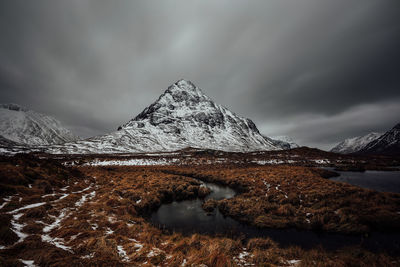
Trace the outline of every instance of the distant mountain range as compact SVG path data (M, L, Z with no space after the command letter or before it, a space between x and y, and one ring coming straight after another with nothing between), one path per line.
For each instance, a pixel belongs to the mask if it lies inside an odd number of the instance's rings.
M0 104L0 144L10 146L15 145L38 146L58 144L78 140L78 137L73 134L67 129L57 120L54 118L28 109L15 104Z
M299 148L300 146L296 143L295 142L291 137L285 136L274 136L270 138L275 144L283 149L288 149ZM267 136L266 138L268 138Z
M352 153L363 154L375 154L392 155L396 155L400 154L400 123L391 129L384 134L378 133L370 133L366 135L347 139L341 142L333 148L332 147L331 152L341 153L346 154Z
M160 97L135 117L122 125L114 132L81 140L64 127L59 121L51 117L14 104L0 104L0 153L14 153L34 151L38 151L56 154L84 154L152 152L181 150L188 147L236 152L279 150L286 150L300 147L290 137L284 136L269 137L261 135L253 121L242 117L217 104L199 88L189 81L180 80L168 87ZM347 139L332 148L331 152L347 154L351 153L372 154L400 154L400 123L384 134L376 133L370 133L366 135Z
M249 119L239 116L222 106L217 104L199 88L189 81L180 80L170 86L157 100L128 122L118 127L117 131L107 134L80 140L53 118L27 109L14 104L7 104L1 105L0 122L0 145L3 149L13 147L13 153L29 151L28 146L31 150L52 153L73 153L77 154L86 153L123 153L173 151L190 147L194 148L244 152L248 151L277 150L299 147L289 137L272 138L262 136L254 123Z
M362 149L371 142L375 140L380 137L383 134L381 133L372 132L363 136L360 136L346 139L338 144L330 150L332 152L345 154L354 153L361 150Z
M390 130L378 138L372 141L359 151L360 153L367 154L379 154L396 155L400 154L400 123L399 123Z

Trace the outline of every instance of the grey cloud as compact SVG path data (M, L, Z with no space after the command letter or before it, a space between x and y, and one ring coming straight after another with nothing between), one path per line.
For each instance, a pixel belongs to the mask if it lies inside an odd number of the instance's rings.
M392 108L400 105L399 79L400 45L400 3L396 0L280 1L94 1L82 0L64 1L44 0L32 1L9 0L0 2L0 33L2 37L0 44L0 102L16 102L41 112L53 115L84 136L108 132L133 117L153 101L172 83L181 78L190 79L218 102L235 112L253 119L264 133L278 135L287 134L304 144L326 148L341 139L372 130L388 128L399 121L398 116L386 114L388 102ZM355 109L372 106L377 118L360 114L358 119L367 123L359 125L351 125L346 118L352 118ZM334 132L318 130L332 128Z

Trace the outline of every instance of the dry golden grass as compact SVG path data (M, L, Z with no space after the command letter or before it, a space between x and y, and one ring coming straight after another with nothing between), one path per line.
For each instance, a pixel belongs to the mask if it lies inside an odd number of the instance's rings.
M89 167L67 168L52 160L42 160L28 156L19 156L14 158L2 158L0 162L0 180L1 198L12 197L0 211L0 245L7 247L0 250L0 266L23 266L19 259L33 260L36 265L45 266L183 266L251 266L290 266L289 260L301 260L298 266L397 266L400 257L381 253L372 253L357 247L331 252L320 249L304 250L298 247L281 248L278 244L266 237L247 240L195 234L188 236L177 233L166 233L148 223L147 216L163 203L178 200L203 197L208 193L203 190L198 181L187 176L197 177L203 180L228 185L242 193L232 199L218 202L218 208L232 216L248 216L247 222L252 224L279 227L291 225L313 228L317 221L322 229L349 232L357 225L378 229L392 225L396 226L393 213L398 207L398 195L383 194L331 182L321 178L317 172L303 167L261 167L237 168L230 166L199 169L176 167ZM13 231L12 219L15 214L22 214L16 221L23 226L21 231L28 236L21 242L17 242L18 238ZM364 216L358 213L351 215L355 208L361 205L368 206ZM43 202L41 206L12 212L27 205ZM369 218L366 213L379 210L380 218ZM311 224L301 222L310 217ZM267 192L265 183L272 184ZM368 198L369 203L361 203ZM314 215L307 217L309 211ZM42 239L46 234L48 239ZM279 184L278 190L274 188Z

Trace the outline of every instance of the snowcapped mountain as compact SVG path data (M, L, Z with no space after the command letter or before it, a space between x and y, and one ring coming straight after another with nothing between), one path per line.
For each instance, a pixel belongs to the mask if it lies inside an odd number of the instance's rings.
M368 134L367 135L350 138L344 140L331 149L331 152L340 153L344 154L353 153L359 151L365 147L371 142L375 140L380 137L383 134L381 133L372 132Z
M70 131L63 127L59 121L51 117L28 109L15 104L0 104L0 126L1 146L12 146L16 144L21 145L38 146L43 145L60 144L66 142L77 140L77 137L70 132Z
M273 136L271 138L275 145L282 148L283 149L291 149L301 147L296 143L295 143L293 139L291 137L287 136Z
M191 147L230 151L245 151L274 150L281 149L268 138L264 138L259 132L255 124L249 119L243 118L233 113L224 107L216 104L196 86L189 81L180 80L168 88L155 102L146 108L137 116L118 128L116 132L58 146L52 146L47 151L51 153L103 153L136 152L171 151Z
M396 155L400 155L400 123L375 140L367 144L364 148L359 151L360 153L371 154L377 154Z

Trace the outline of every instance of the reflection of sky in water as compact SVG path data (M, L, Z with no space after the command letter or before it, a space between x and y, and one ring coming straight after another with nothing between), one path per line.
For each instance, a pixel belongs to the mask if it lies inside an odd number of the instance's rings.
M360 187L377 190L377 191L390 192L400 193L400 172L390 171L384 172L386 171L377 171L355 172L344 172L338 171L342 175L330 179L334 181L346 182Z

